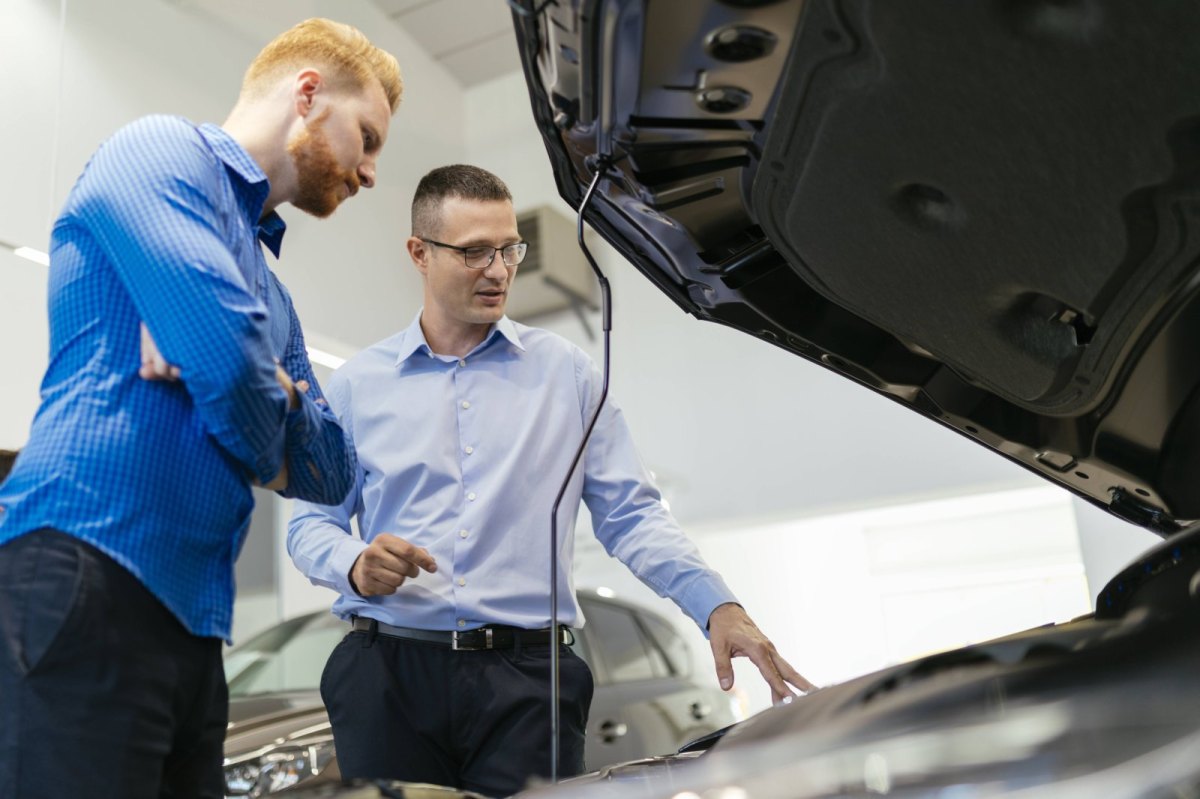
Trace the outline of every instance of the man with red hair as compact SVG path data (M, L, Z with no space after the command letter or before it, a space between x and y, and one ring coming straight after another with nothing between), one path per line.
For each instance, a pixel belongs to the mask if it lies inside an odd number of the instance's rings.
M274 209L286 202L322 218L375 180L375 167L402 90L397 61L347 25L316 19L301 23L270 43L250 66L235 107L223 125L196 125L179 117L151 116L125 126L99 148L72 189L52 232L49 284L50 360L28 442L0 491L0 797L223 798L222 760L228 701L220 648L229 637L233 602L233 563L247 531L254 483L309 501L339 503L353 483L353 452L312 376L300 326L285 288L267 266L263 245L277 257L285 225Z

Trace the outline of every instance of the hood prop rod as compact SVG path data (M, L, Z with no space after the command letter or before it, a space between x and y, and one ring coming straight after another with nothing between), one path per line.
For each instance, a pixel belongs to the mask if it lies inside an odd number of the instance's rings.
M603 377L600 397L553 505L551 516L550 587L550 626L552 631L551 662L551 743L551 781L557 783L560 757L559 736L560 720L559 685L558 592L558 525L559 507L586 448L608 394L610 367L610 335L612 326L611 305L611 291L609 282L586 245L584 237L584 214L601 179L605 177L613 162L609 156L601 155L596 161L596 171L578 209L577 224L577 241L599 282L602 300L603 358Z

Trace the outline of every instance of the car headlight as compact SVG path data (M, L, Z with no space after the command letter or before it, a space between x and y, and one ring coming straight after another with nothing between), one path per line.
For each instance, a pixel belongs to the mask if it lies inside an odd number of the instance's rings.
M226 763L224 768L227 797L262 797L293 786L320 774L336 756L332 740L301 746L282 746L256 753L249 757Z

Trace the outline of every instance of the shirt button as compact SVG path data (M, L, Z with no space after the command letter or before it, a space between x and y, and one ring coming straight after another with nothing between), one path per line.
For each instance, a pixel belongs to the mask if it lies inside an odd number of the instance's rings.
M462 409L469 409L470 405L469 401L464 400L461 404Z
M469 501L473 501L477 498L475 492L472 492L468 493L467 498Z
M463 619L459 619L456 624L460 627L465 627L466 623L467 622Z
M463 529L464 530L460 530L459 534L460 538L465 539L467 538L469 534L467 530Z
M466 446L464 452L468 455L472 454L474 450L472 446Z
M466 363L465 359L460 359L458 362L458 366L461 367L465 367Z
M461 587L466 585L466 581L463 577L458 580L458 585Z

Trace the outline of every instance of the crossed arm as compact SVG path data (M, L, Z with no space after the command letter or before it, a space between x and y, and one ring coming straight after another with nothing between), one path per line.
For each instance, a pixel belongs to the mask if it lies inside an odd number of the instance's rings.
M181 374L179 367L170 364L162 354L145 324L140 325L141 356L140 377L148 381L178 382ZM293 383L289 376L278 363L276 369L276 380L288 396L288 410L295 410L298 406L297 390L302 393L308 391L309 383L303 380ZM265 485L255 479L254 484L273 491L285 491L288 485L288 465L286 457L276 477Z
M292 337L285 355L288 368L277 362L274 377L289 399L284 446L285 454L280 472L267 483L254 478L253 484L288 496L326 504L335 504L342 501L354 482L354 469L351 453L352 446L346 438L340 425L312 380L303 340L298 321L291 310ZM141 328L141 365L138 373L145 380L174 382L181 379L181 372L162 355L144 323ZM295 373L304 374L305 378L292 381Z

